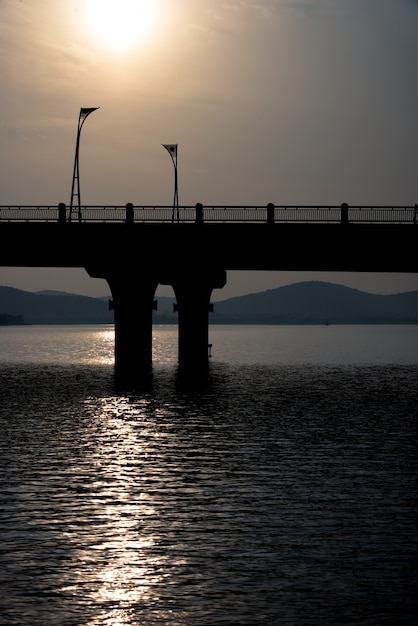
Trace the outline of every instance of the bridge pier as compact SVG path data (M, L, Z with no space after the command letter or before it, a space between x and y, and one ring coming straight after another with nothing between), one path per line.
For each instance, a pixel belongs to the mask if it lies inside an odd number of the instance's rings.
M131 270L89 266L85 269L91 277L106 279L112 295L111 307L114 311L115 335L115 370L117 378L122 384L143 382L152 371L152 314L156 289L159 283L172 286L177 300L176 309L178 313L178 366L184 371L196 373L207 367L208 361L208 349L210 297L214 288L222 288L226 283L226 270L206 269L200 271L176 270L164 276L156 273L135 271Z
M115 334L115 366L117 374L123 377L133 374L150 372L152 367L152 314L155 292L159 282L148 277L142 279L138 289L138 284L132 277L120 276L110 276L106 278L113 297L112 305L114 310Z
M171 282L177 301L176 307L178 312L178 356L179 368L193 370L206 367L208 363L208 332L210 304L211 295L214 288L222 288L226 283L226 270L207 270L200 272L185 272L176 276Z
M112 295L109 305L114 311L115 339L115 371L119 380L135 382L152 372L152 314L155 292L158 285L158 279L150 273L138 280L138 272L127 271L123 269L117 270L110 270L87 267L87 271L91 277L102 278L107 281Z

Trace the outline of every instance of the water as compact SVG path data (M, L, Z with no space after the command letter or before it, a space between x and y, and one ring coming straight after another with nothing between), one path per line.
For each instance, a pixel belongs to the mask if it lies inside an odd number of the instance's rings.
M9 626L252 625L283 626L415 626L418 619L418 576L417 507L418 326L265 327L235 326L211 327L212 356L207 379L197 388L187 386L176 370L177 328L154 327L154 373L147 388L116 391L113 368L113 330L112 326L30 327L0 328L0 625Z

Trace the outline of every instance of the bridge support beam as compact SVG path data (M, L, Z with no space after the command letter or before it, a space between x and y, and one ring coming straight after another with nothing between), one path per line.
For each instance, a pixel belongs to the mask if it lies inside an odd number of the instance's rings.
M159 283L172 286L177 300L178 322L178 360L179 370L193 374L201 373L207 367L209 359L208 347L210 298L214 288L222 288L226 283L226 271L217 269L191 270L176 269L163 276L156 272L129 271L123 268L110 268L89 266L85 269L91 277L105 279L108 283L113 299L111 303L114 310L115 336L115 370L117 381L122 385L131 385L146 382L152 373L152 313L156 289Z
M133 378L138 374L144 375L152 370L152 314L154 298L158 282L148 278L141 280L140 284L124 277L116 277L112 276L107 279L113 298L115 329L115 365L117 376L124 378Z
M186 272L175 277L171 283L177 300L178 322L178 362L180 368L192 371L207 366L208 362L209 315L211 294L214 288L222 288L226 283L226 270L214 270L203 272Z
M106 270L88 267L87 271L91 277L104 278L108 283L113 298L109 305L114 309L115 339L115 371L117 380L122 384L134 384L145 381L152 371L152 314L155 292L158 285L158 280L150 274L142 276L139 281L137 272L128 272L124 270Z

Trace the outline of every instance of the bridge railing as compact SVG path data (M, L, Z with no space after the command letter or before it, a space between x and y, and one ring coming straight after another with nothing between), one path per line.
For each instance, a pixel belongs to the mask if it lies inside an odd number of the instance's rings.
M204 206L200 205L190 206L180 206L174 209L170 206L113 205L107 206L98 205L73 208L71 212L69 207L63 204L55 206L45 205L30 206L26 205L14 206L0 206L0 222L49 222L114 223L130 221L136 223L193 223L197 221L209 223L339 223L342 219L342 206L273 205L265 206L224 206L220 205ZM348 206L347 211L348 223L418 223L418 204L409 206Z

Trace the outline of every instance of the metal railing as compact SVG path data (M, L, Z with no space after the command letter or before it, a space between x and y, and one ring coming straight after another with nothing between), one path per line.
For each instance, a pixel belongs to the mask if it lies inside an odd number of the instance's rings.
M224 206L220 205L206 206L199 205L191 206L181 206L174 209L170 206L109 205L82 206L80 210L73 210L71 215L68 207L63 204L55 206L45 205L30 206L26 205L12 206L0 206L0 222L42 222L121 223L125 222L142 223L293 223L340 223L342 219L342 206L337 206L278 205L258 206ZM348 223L418 223L418 204L409 206L346 206Z

